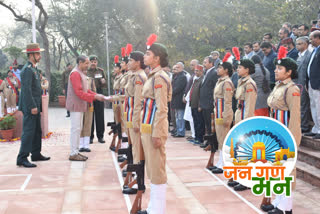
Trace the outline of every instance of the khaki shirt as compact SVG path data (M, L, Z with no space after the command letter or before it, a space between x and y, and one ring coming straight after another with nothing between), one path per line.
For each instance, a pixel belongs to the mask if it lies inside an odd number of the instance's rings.
M249 74L247 77L242 78L238 80L238 86L235 94L235 98L239 101L244 102L242 105L242 108L239 108L239 104L236 111L235 116L235 123L237 123L243 119L246 119L250 117L254 116L255 107L257 96L257 91L256 84ZM243 107L244 104L244 108Z
M97 67L96 69L89 69L87 73L87 77L88 76L94 79L96 88L99 93L101 93L102 88L105 88L107 85L107 83L104 71L102 68ZM103 78L105 79L105 83L103 84L101 83L101 79Z
M124 101L126 96L125 95L124 93L123 95L123 90L125 93L125 89L129 79L130 77L131 79L132 71L129 71L122 75L122 76L119 81L119 90L122 91L121 94L116 95L112 97L114 101Z
M6 94L13 94L14 92L13 88L12 88L7 79L6 77L2 82L2 84L0 86L0 90L4 92ZM9 78L14 87L17 88L19 86L18 83L17 78L15 76L11 76L13 77Z
M121 74L120 74L116 76L114 80L113 88L114 92L118 91L120 88L120 81L123 75Z
M269 96L267 102L268 100L268 106L273 109L277 110L288 111L290 112L290 116L288 124L288 128L292 133L296 141L297 145L298 146L299 146L301 139L301 130L300 123L301 125L300 108L300 90L291 79L288 79L281 82L279 80L276 84L273 90Z
M226 77L220 77L218 80L214 89L213 97L215 102L215 107L214 111L216 120L216 124L229 124L229 127L233 119L232 100L233 95L234 91L234 86L229 76L224 76ZM223 112L219 105L221 100L222 98L224 102L220 104L223 105ZM220 112L217 111L219 110Z
M144 85L142 90L142 94L143 98L149 98L155 100L156 110L153 122L152 123L152 137L158 138L163 137L168 137L168 102L170 102L172 97L172 90L171 81L168 75L164 72L160 66L159 66L150 71L148 78Z
M44 77L42 77L41 80L41 86L42 90L48 90L49 86L49 84L48 80Z

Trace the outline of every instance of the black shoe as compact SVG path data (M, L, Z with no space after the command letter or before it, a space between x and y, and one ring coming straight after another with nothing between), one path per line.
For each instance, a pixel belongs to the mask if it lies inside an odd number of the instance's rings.
M125 177L127 176L127 171L125 170L122 171L122 176Z
M31 158L32 161L46 161L50 160L50 157L46 157L41 154L40 155L35 157L32 155Z
M178 134L176 132L172 132L171 135L172 136L174 136Z
M236 191L243 191L249 189L249 188L241 184L239 184L235 186L234 189Z
M219 174L223 173L223 169L219 168L217 168L210 171L215 174Z
M113 147L109 147L110 150L115 152L116 148L114 145Z
M320 139L320 134L316 134L316 135L311 138L315 139Z
M171 130L170 132L171 134L176 133L176 130Z
M217 168L216 166L212 166L208 168L210 171Z
M98 141L98 142L103 144L104 142L105 144L105 140L103 138L99 138Z
M18 166L22 166L28 168L32 168L37 167L37 165L29 162L30 161L27 160L23 161L19 163L17 163Z
M90 152L92 151L88 148L84 148L84 152Z
M305 133L304 136L311 136L311 137L316 135L316 133L308 132L309 133Z
M137 192L138 190L134 188L124 188L122 192L124 194L137 194Z
M268 211L268 214L283 214L285 213L281 210L277 208L274 209L270 211ZM290 213L291 212L292 214L292 211L287 211Z
M85 152L85 148L81 148L80 147L79 152Z
M272 204L264 205L264 204L260 206L261 209L266 212L270 211L274 209L275 209L273 205Z
M66 116L67 118L70 117L70 114L67 114Z
M137 214L148 214L146 210L140 210L142 211L138 211Z
M205 148L209 145L206 143L204 143L200 145L201 148Z
M239 183L236 181L228 181L227 185L228 183L228 186L233 187L237 186Z
M90 144L93 144L93 139L90 139Z
M118 156L118 162L120 162L120 163L125 161L127 159L123 156Z
M176 134L178 135L173 135L173 137L178 138L184 138L186 136L182 135L180 135Z

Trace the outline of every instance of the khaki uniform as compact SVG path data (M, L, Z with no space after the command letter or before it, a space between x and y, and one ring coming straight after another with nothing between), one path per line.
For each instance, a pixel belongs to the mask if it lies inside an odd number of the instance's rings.
M123 75L121 74L120 74L115 77L113 87L115 97L116 96L120 93L120 81ZM116 110L119 103L119 101L114 101L112 105L113 110L115 118L116 123L117 123L121 122L121 118L117 118Z
M168 135L168 121L167 116L168 110L168 102L170 102L172 97L172 89L170 79L166 73L159 66L149 72L148 78L143 87L142 94L144 101L143 111L141 113L141 138L145 156L146 170L152 184L164 184L167 182L166 167L166 158L165 145ZM160 138L161 142L160 148L154 148L151 137Z
M300 144L301 140L301 130L300 123L301 125L300 110L300 90L290 78L281 82L277 82L273 90L269 96L267 102L268 100L268 105L271 109L270 110L270 117L271 117L279 121L288 127L295 139L298 148ZM292 174L296 179L296 169L294 168ZM295 180L291 188L295 189L296 184ZM278 115L284 115L284 117L278 117ZM297 150L296 153L297 155Z
M49 87L49 82L44 76L43 78L42 76L41 81L42 95L46 95Z
M147 79L147 77L144 71L143 70L139 70L132 74L128 81L126 88L126 94L128 94L130 98L128 100L128 107L126 117L127 115L127 127L129 131L129 135L131 139L132 146L133 160L134 163L138 163L140 160L140 147L141 135L140 131L135 133L134 128L138 128L140 129L141 118L142 100L143 102L142 92L143 86Z
M0 90L0 103L1 101L0 107L1 105L0 113L0 117L3 117L4 113L5 103L3 90ZM0 79L0 87L1 85L3 81L3 80Z
M234 86L229 76L225 76L227 77L222 77L218 79L217 83L214 90L214 98L215 106L214 110L215 120L215 126L217 138L219 144L219 148L217 149L221 150L223 145L224 140L226 136L230 129L231 124L233 119L232 100L233 95L234 91Z
M17 103L16 96L17 96L15 92L15 88L19 87L18 86L18 82L16 77L13 76L9 78L13 86L13 88L9 83L9 82L7 78L5 78L0 86L0 90L2 90L4 94L6 105L7 110L9 108L15 109L16 107L16 101ZM10 113L12 112L7 112Z
M84 111L83 119L83 123L82 130L80 136L81 137L86 137L91 135L91 129L93 116L93 112L94 108L93 107L93 103L88 103L88 109L85 113ZM96 90L95 83L93 79L89 77L87 77L88 89L94 92L96 92Z
M255 107L257 96L257 91L256 84L249 74L247 77L242 78L238 80L238 86L235 95L236 100L237 98L237 109L235 113L235 124L236 124L242 120L246 119L250 117L254 116Z

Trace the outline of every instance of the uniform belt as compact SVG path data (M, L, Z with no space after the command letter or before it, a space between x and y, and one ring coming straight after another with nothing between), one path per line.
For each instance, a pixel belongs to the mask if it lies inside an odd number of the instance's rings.
M279 121L283 124L288 127L289 122L290 118L290 111L281 110L272 108L270 110L270 117L271 117Z
M155 100L150 98L146 98L144 101L143 108L142 120L141 129L141 133L146 133L151 134L152 132L152 125L155 115L157 109L156 105Z
M216 119L223 118L223 115L222 114L224 110L224 99L222 98L217 98L215 102L216 111L215 112L215 117Z

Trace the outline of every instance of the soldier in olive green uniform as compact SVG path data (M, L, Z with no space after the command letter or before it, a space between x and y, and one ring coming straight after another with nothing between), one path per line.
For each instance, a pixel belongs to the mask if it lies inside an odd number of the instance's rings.
M91 137L90 142L91 144L93 141L95 127L96 129L96 133L98 140L98 142L103 143L105 143L104 136L105 127L104 120L104 102L103 102L96 100L93 103L94 107L94 111L92 123ZM89 58L91 63L90 68L87 73L88 76L94 79L95 84L97 93L102 94L104 89L107 85L105 74L103 69L98 67L97 68L98 62L98 57L92 54Z
M151 180L150 191L150 200L147 210L137 212L143 214L147 213L152 214L164 214L166 211L166 187L167 183L166 164L166 155L165 146L168 135L168 102L170 102L172 97L172 90L171 81L166 72L162 70L162 67L166 67L168 64L168 56L166 47L158 43L154 43L157 36L153 34L148 39L147 46L147 50L144 57L144 64L151 67L151 68L148 78L143 87L142 94L144 101L144 105L141 114L141 135L142 143L145 155L146 170L149 178Z
M279 52L278 59L275 60L276 69L275 72L275 78L277 81L275 86L268 98L268 104L270 108L270 117L271 117L279 121L289 128L296 142L297 148L299 147L301 140L301 133L300 102L300 90L292 80L298 78L297 66L296 62L290 58L283 56L285 58L281 58L282 53L287 51L281 45ZM292 207L293 199L291 194L291 197L286 197L283 195L277 195L275 200L273 201L271 205L262 204L261 207L264 211L269 211L268 214L273 214L292 213ZM296 185L296 168L294 168L292 173L290 174L294 176L294 181L292 184L292 190L294 190Z
M23 129L21 139L21 144L19 153L17 159L17 165L27 167L36 167L36 165L29 162L27 158L31 152L32 154L31 161L45 161L51 159L48 157L46 157L41 154L41 120L40 116L41 106L41 101L42 93L39 73L36 64L40 61L41 57L40 52L44 50L40 48L39 44L28 44L25 52L27 53L28 57L28 61L22 70L21 75L21 95L19 101L19 110L23 112Z
M68 84L69 76L73 68L71 64L72 63L67 63L66 68L66 69L62 74L61 86L63 90L63 93L66 97L67 99L67 94ZM70 117L70 113L67 109L67 116L65 117Z
M234 91L234 86L230 78L233 72L232 64L227 61L232 54L227 54L219 66L217 73L220 77L218 80L214 89L214 97L215 107L214 109L215 121L216 137L217 135L218 144L219 154L219 160L217 164L215 169L211 169L213 173L222 173L223 171L222 169L223 165L222 148L224 140L226 136L230 129L231 124L233 119L232 100L233 95Z

